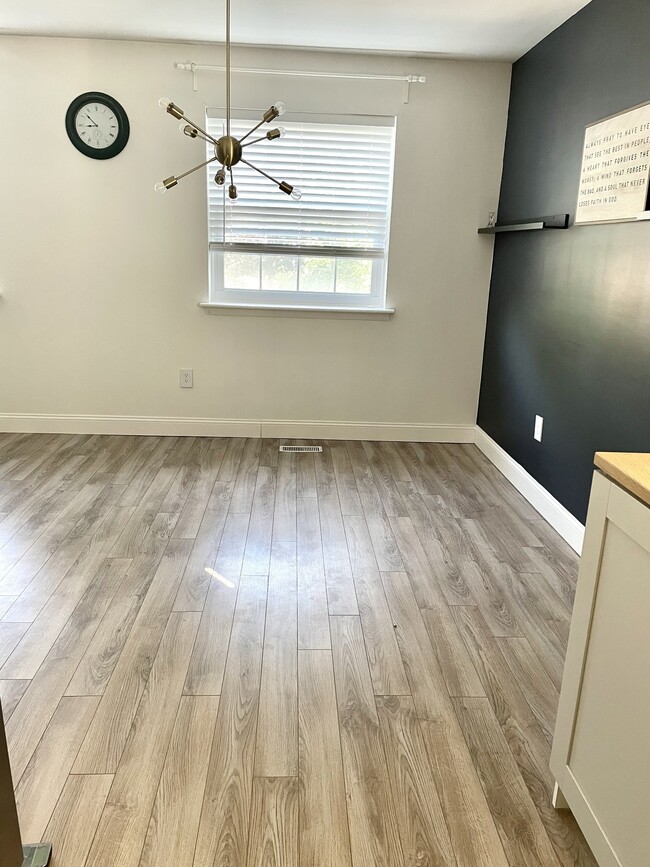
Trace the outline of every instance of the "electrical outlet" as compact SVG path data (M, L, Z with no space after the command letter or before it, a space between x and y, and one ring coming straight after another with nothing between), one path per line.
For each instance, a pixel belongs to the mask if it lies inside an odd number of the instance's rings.
M534 435L534 439L540 442L542 441L543 429L543 425L544 421L543 417L537 415L535 416Z
M186 369L180 369L180 388L193 388L193 369L188 368Z

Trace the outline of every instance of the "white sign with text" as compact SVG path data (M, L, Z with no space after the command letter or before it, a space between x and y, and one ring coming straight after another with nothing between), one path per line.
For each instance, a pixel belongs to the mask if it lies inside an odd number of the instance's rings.
M646 209L650 171L650 102L590 125L586 129L582 167L575 223L580 224L636 220Z

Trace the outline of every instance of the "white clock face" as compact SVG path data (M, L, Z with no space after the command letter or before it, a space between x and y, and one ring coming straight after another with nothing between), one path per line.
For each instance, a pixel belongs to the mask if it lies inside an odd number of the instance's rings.
M119 131L119 123L113 111L105 105L99 102L91 102L84 105L77 113L75 120L75 128L81 140L89 146L100 150L109 147L116 141Z

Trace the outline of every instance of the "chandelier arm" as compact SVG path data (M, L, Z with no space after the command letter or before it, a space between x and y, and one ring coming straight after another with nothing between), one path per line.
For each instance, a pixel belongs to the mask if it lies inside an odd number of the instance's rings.
M240 143L241 143L253 133L266 122L264 118L250 130L244 136L239 139Z
M175 108L177 109L182 119L204 136L206 140L216 145L218 141L198 125L188 118L183 111L176 106Z
M262 175L280 187L281 182L276 179L269 174L264 171L243 158L240 161L244 163L254 170Z
M218 142L216 138L215 138L206 131L185 116L184 115L184 119L200 133L204 136L206 140L210 142L216 146Z
M190 124L197 133L197 137L204 141L207 143L217 144L216 140L209 136L201 130L194 126L195 125Z
M267 136L265 135L248 142L246 144L242 145L242 147L246 147L267 139ZM240 143L241 145L241 141L240 139Z
M204 167L217 160L216 156L205 161L183 173L179 175L175 176L177 181L182 179Z

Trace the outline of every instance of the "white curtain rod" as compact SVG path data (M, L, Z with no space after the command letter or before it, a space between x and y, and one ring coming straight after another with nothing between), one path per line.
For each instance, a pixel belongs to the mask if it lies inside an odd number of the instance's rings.
M232 72L248 74L289 76L359 80L393 81L405 83L403 101L406 105L409 101L410 91L410 85L414 83L425 83L427 79L422 75L396 75L365 73L349 73L300 70L270 69L239 67L233 67ZM185 62L176 62L174 68L192 73L194 91L198 91L198 72L225 72L225 67L209 65L203 65Z

